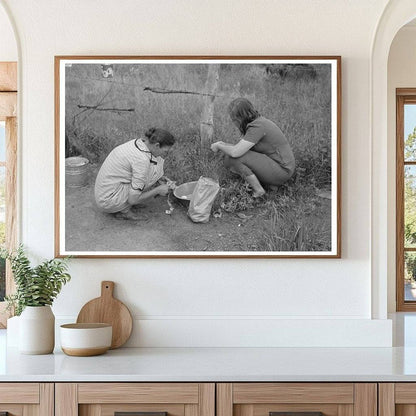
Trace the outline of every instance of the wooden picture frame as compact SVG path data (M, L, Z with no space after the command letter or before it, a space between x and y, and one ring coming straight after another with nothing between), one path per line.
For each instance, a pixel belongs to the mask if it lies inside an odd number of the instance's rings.
M55 256L60 257L70 255L78 257L195 258L341 258L341 56L55 56ZM194 224L186 215L187 207L173 195L148 200L145 207L132 209L135 220L122 221L112 214L100 212L97 194L101 188L98 184L94 195L94 185L103 162L115 147L127 142L142 143L152 126L170 131L177 140L166 160L164 173L178 185L197 180L201 176L210 176L220 183L220 191L215 201L208 224ZM289 171L289 180L277 187L260 180L266 191L266 196L258 199L255 189L242 179L256 171L249 170L247 174L234 177L227 168L225 149L215 154L211 149L212 142L222 141L234 145L248 136L238 132L228 114L228 103L239 97L249 100L262 117L276 124L293 154L296 168ZM287 159L289 152L276 147L273 158L288 171ZM264 152L254 142L250 144L256 154ZM68 158L77 158L70 161L75 167L75 173L68 168ZM90 173L81 171L86 164ZM142 147L139 151L148 153L149 149ZM148 192L144 184L140 192Z

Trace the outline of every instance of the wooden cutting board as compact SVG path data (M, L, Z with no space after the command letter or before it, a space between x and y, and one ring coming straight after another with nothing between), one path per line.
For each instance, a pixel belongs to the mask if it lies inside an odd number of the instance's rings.
M132 330L132 317L127 307L120 301L114 298L113 294L115 283L111 281L103 281L101 284L101 296L90 301L83 306L77 317L77 323L107 323L112 325L112 339L111 350L121 346L127 341L131 334Z

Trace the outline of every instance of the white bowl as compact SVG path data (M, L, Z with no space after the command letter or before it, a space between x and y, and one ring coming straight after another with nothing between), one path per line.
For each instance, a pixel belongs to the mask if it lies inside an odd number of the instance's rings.
M61 348L67 355L78 356L90 356L103 354L111 347L112 335L112 327L110 324L102 323L75 323L69 324L61 325L60 330Z

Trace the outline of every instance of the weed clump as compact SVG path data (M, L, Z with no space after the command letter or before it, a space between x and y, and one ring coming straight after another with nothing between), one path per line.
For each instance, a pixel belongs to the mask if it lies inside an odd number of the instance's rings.
M266 202L264 229L259 233L260 249L263 251L285 251L289 252L294 251L306 252L311 251L330 251L331 247L331 218L328 218L325 206L326 202L313 191L306 189L304 186L294 183L292 187L285 187L280 190L274 198Z

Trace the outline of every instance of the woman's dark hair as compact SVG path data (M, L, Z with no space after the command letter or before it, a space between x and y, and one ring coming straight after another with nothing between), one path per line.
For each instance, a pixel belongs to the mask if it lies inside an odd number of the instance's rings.
M169 131L158 128L149 128L145 133L145 135L151 144L159 143L160 147L167 146L172 146L175 142L175 138Z
M248 100L244 98L237 98L230 103L228 108L229 114L232 120L237 122L239 130L243 134L245 134L247 130L247 125L256 119L260 116L259 112L255 109L252 103Z

